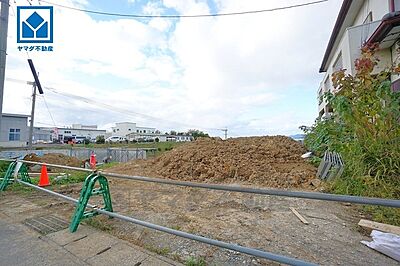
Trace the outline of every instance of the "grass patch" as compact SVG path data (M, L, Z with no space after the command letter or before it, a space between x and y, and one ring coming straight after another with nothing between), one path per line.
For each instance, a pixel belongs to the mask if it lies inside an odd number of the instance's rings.
M181 226L177 225L173 225L172 227L171 225L171 229L177 230L181 230Z
M62 185L71 184L82 183L86 178L86 177L90 174L86 172L74 171L69 171L64 173L66 174L64 175L54 175L50 172L48 173L51 185ZM40 176L36 176L32 177L32 175L30 178L33 184L37 185L39 182Z
M167 247L157 247L149 245L145 245L144 247L148 250L159 255L165 256L169 254L170 253L170 249Z
M23 185L19 183L12 183L7 186L6 191L14 192L16 193L20 193L25 195L26 194L31 194L34 190L34 189L25 185Z
M206 266L206 262L205 262L204 258L200 257L196 258L197 257L190 257L186 259L185 264L187 266Z
M97 167L98 170L104 170L115 166L120 164L120 162L111 162L109 163L105 163Z
M328 184L328 191L337 194L347 194L359 196L394 199L400 199L400 180L392 179L377 179L368 176L351 178L346 176L335 180ZM360 204L360 210L371 219L378 222L400 226L400 208L395 208L369 205L361 206Z
M110 231L114 229L112 225L100 221L95 217L91 217L93 218L88 218L84 220L83 220L85 224L106 232Z
M67 172L68 177L64 177L57 179L57 176L50 176L51 184L55 184L59 185L68 184L82 183L86 178L89 174L90 173L84 172L75 171L73 172Z

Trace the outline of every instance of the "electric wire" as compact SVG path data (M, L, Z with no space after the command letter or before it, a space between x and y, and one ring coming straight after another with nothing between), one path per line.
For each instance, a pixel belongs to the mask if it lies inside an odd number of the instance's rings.
M206 127L195 125L187 124L180 122L164 119L140 113L122 108L110 105L99 101L76 95L69 93L61 92L53 88L47 87L43 87L46 89L56 94L66 97L81 101L98 107L100 106L108 110L124 114L130 116L135 117L133 118L141 117L146 120L151 121L157 121L162 123L173 124L179 125L191 128L197 128L209 130L221 130L220 128L216 128Z
M44 86L43 85L43 89L62 96L68 98L80 101L97 107L124 114L125 115L133 117L136 119L139 117L147 121L154 121L162 123L171 125L172 124L179 125L190 128L196 128L206 130L215 131L219 131L223 129L222 127L220 128L205 127L203 126L188 124L176 121L168 120L145 114L110 105L106 103L100 101L69 93L59 91L59 90L52 87ZM28 81L21 80L13 78L5 78L10 81L27 84L32 84L32 82Z
M54 126L56 127L56 123L53 117L52 113L51 113L49 108L45 97L44 95L45 94L41 95L44 102L47 110L49 114Z
M39 4L41 2L53 5L58 7L72 10L82 12L99 15L112 16L118 17L141 18L193 18L216 17L227 16L244 15L255 14L260 13L271 12L302 7L307 6L313 5L329 1L327 0L321 0L303 3L294 5L265 9L245 11L234 12L220 13L204 14L184 15L153 15L131 14L117 13L92 10L62 5L44 0L39 0Z

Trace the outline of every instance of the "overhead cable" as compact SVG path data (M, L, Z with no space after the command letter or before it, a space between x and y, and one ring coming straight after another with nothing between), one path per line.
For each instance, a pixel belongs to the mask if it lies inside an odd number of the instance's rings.
M228 16L245 15L277 11L296 8L318 4L321 3L329 1L327 0L321 0L309 2L293 5L273 8L267 9L254 10L233 12L221 13L204 14L182 15L155 15L133 14L117 13L92 10L68 6L63 5L44 0L39 0L39 4L41 2L56 6L62 8L68 9L76 11L99 15L120 17L137 18L196 18L213 17Z

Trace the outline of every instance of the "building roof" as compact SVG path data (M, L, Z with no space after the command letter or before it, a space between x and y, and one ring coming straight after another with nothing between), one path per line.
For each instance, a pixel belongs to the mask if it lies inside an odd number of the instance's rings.
M352 25L359 10L363 3L363 1L355 0L356 1L350 0L343 0L343 2L337 18L331 35L324 55L323 60L320 67L319 72L327 72L328 63L333 55L331 54L339 44L341 37L344 33L346 29Z
M400 35L400 12L398 11L396 12L392 12L387 14L383 17L381 22L375 31L370 37L367 41L367 45L368 44L379 42L386 42L384 46L391 46L395 41L399 39Z
M82 131L99 131L106 132L105 128L104 130L100 129L82 128L69 128L57 127L58 130L67 130Z
M30 115L16 114L6 113L2 113L2 116L7 117L15 117L22 118L26 118L30 117Z

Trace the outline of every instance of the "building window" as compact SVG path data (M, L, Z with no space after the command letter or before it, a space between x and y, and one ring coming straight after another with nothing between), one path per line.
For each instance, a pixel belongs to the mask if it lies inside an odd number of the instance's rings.
M116 131L114 128L113 130L114 134Z
M129 131L131 131L130 127L128 130Z
M146 133L146 130L143 130L144 133Z
M325 91L330 91L331 83L330 76L329 74L324 82L324 85Z
M20 141L20 129L14 129L10 128L9 133L9 141Z
M343 63L342 52L340 52L335 61L333 65L333 72L335 72L343 69Z
M137 133L139 133L139 130L137 130Z

